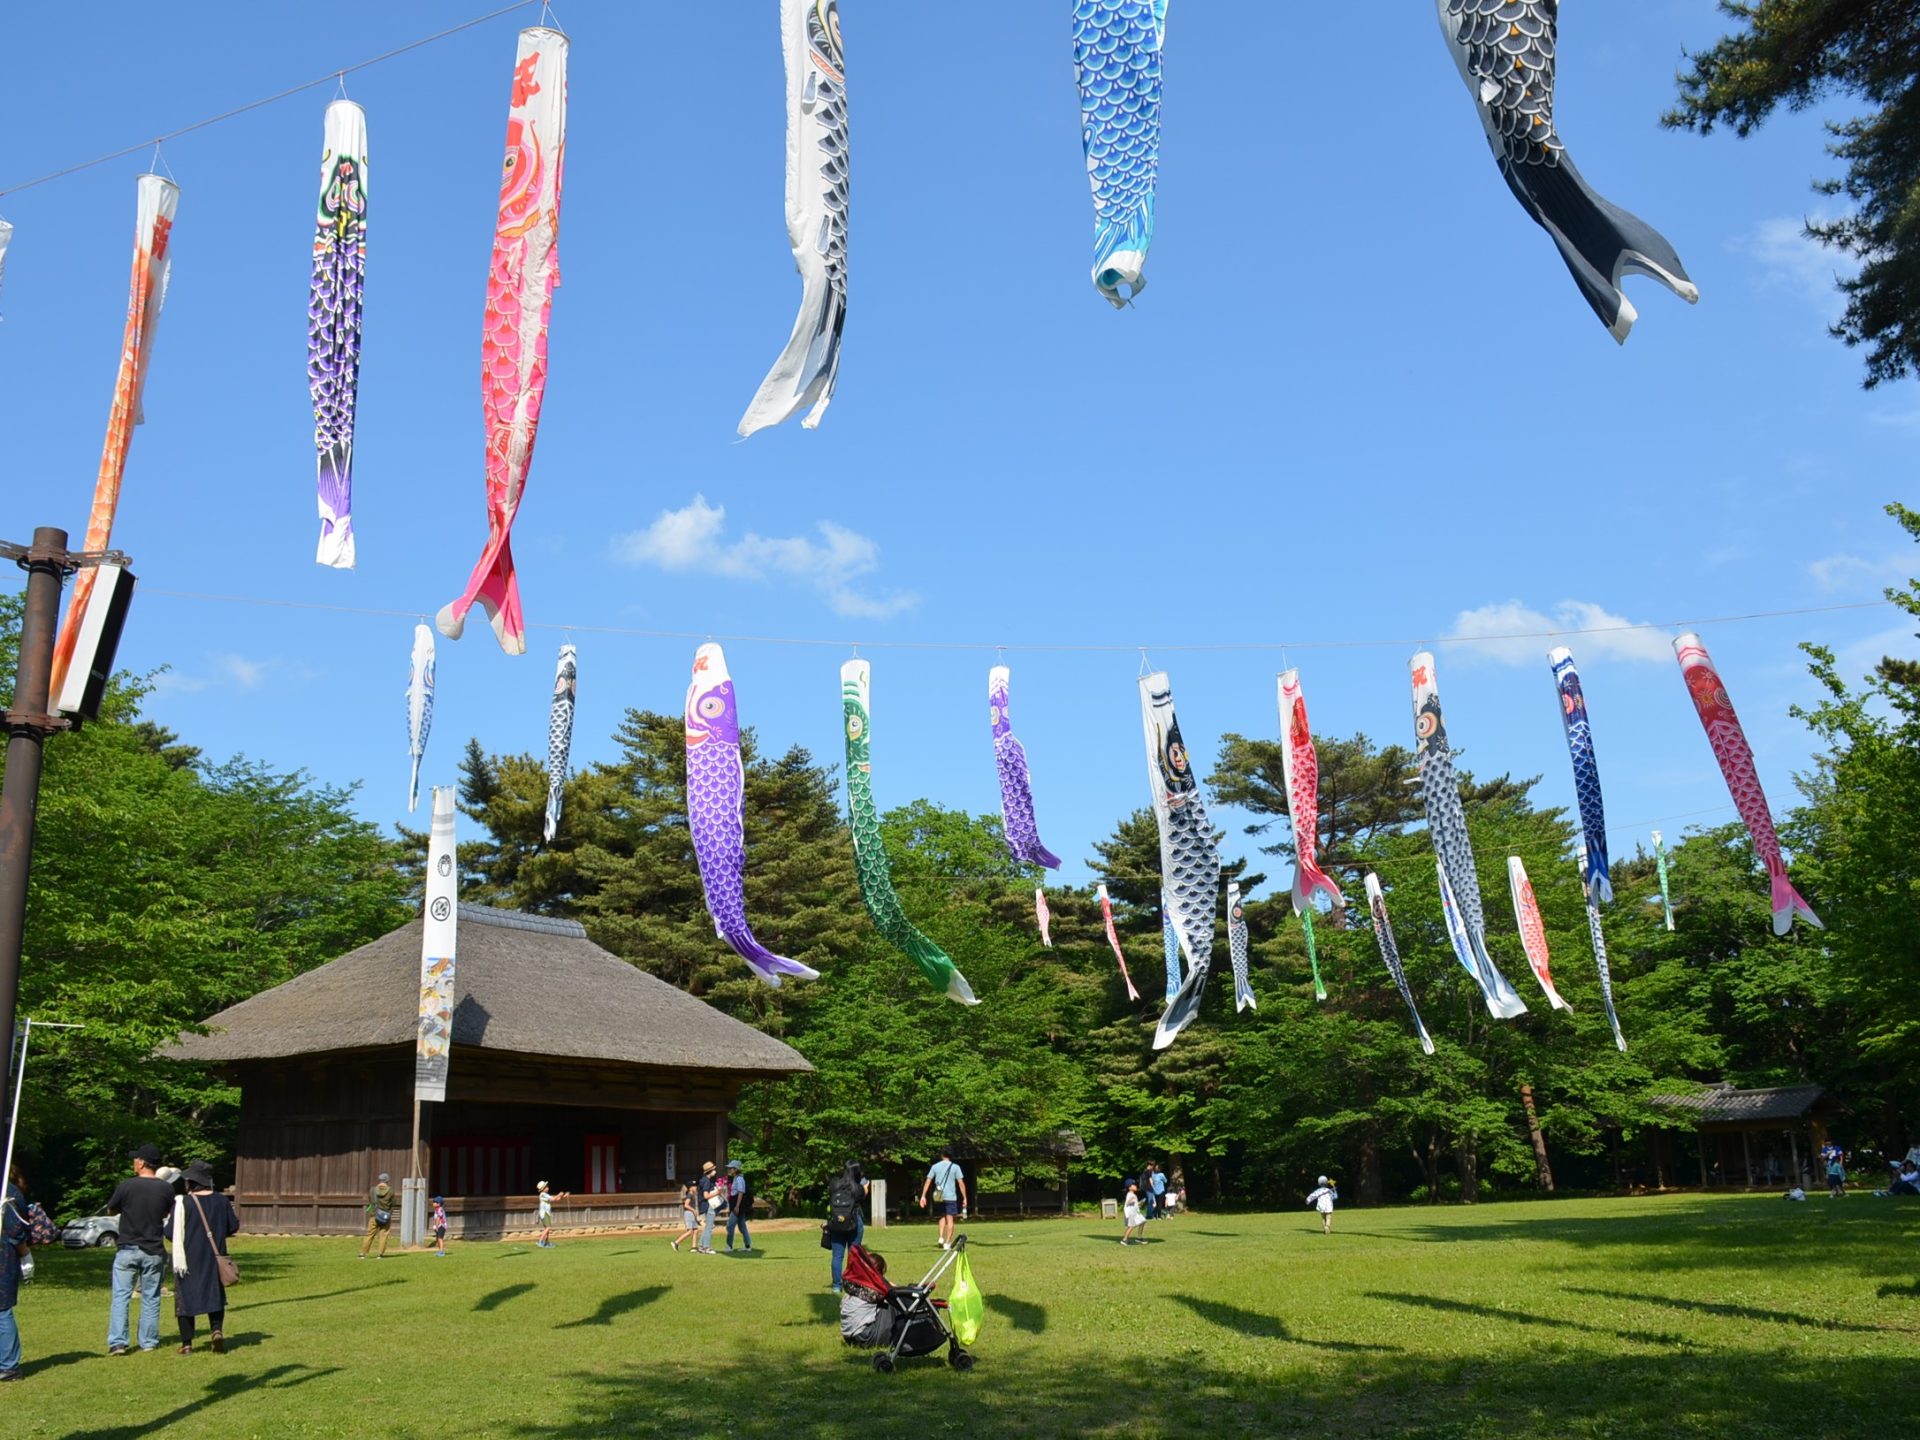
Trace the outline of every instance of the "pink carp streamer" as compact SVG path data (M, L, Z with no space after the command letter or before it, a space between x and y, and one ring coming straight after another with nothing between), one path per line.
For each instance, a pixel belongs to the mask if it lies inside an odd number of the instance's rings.
M1768 870L1774 933L1784 935L1790 931L1796 914L1814 927L1824 929L1823 924L1792 885L1748 742L1722 681L1699 637L1690 633L1679 636L1673 642L1682 675L1741 818L1749 830L1756 852Z
M1549 967L1550 953L1544 924L1530 879L1520 857L1510 855L1507 863L1511 894L1518 928L1529 963L1552 1008L1570 1010L1572 1006L1560 996L1552 980Z
M436 625L447 638L461 638L469 609L477 602L484 611L504 652L525 654L527 640L509 538L530 468L547 378L549 324L553 292L560 282L557 242L565 146L568 38L557 30L536 26L520 32L511 99L496 232L489 274L482 344L482 387L486 442L488 540L461 597L438 611Z
M95 552L109 547L134 427L144 422L142 399L152 349L167 289L171 261L170 236L180 191L171 181L148 173L138 180L136 229L128 308L118 373L83 549ZM74 656L80 626L95 584L96 568L80 568L54 653L49 695L59 697Z
M1044 948L1052 948L1050 933L1050 910L1043 889L1037 887L1034 893L1037 925Z
M1111 903L1105 882L1099 884L1097 894L1101 909L1106 936L1114 953L1127 988L1129 1001L1138 1002L1141 998L1128 973L1123 950L1117 935Z

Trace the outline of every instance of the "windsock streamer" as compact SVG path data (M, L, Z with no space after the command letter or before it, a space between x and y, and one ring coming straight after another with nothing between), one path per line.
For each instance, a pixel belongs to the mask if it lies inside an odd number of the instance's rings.
M1210 966L1216 912L1220 889L1220 863L1212 831L1176 717L1167 674L1159 671L1138 679L1151 794L1160 839L1162 879L1166 897L1165 912L1188 963L1187 976L1171 996L1157 1026L1152 1048L1163 1049L1197 1016Z
M89 519L81 550L100 551L109 548L134 427L144 422L142 401L152 350L167 290L171 263L170 237L180 193L175 183L149 173L138 178L135 236L127 315L117 376ZM48 695L61 695L95 583L97 568L84 566L77 572L66 615L55 643Z
M746 961L757 977L776 989L784 977L818 979L817 970L773 952L757 940L747 920L745 902L744 773L736 692L721 646L710 641L696 651L684 712L687 765L687 808L688 824L708 910L718 937ZM571 660L571 645L561 652L563 669Z
M1052 948L1050 933L1050 910L1043 889L1036 886L1034 894L1037 926L1044 948Z
M1441 28L1470 92L1504 180L1529 216L1550 234L1587 302L1615 339L1623 344L1638 315L1620 287L1624 276L1636 273L1653 277L1690 304L1699 296L1671 244L1648 224L1595 193L1566 154L1553 121L1558 0L1436 0Z
M1127 988L1129 1001L1136 1002L1141 998L1128 973L1124 952L1118 937L1112 910L1111 900L1105 882L1098 884L1097 897L1100 905L1105 933L1118 963L1120 971Z
M844 60L837 0L781 0L780 11L786 79L786 218L793 255L804 285L801 305L786 346L766 376L737 428L742 437L783 421L805 408L804 429L816 428L834 394L847 306L849 186L848 117Z
M408 807L410 812L416 811L420 769L428 741L433 713L435 685L435 641L433 628L422 622L415 627L410 663L410 674L407 692L408 710L408 739L411 762Z
M1076 72L1082 108L1082 141L1095 212L1095 256L1091 275L1099 293L1117 308L1123 308L1145 288L1143 270L1153 237L1162 97L1162 52L1169 0L1074 0L1073 15Z
M559 652L550 707L549 730L548 787L544 820L544 838L549 844L553 839L561 819L565 785L570 773L570 751L577 695L577 648L569 643L562 646Z
M1383 959L1409 1012L1425 1053L1434 1054L1434 1046L1417 1009L1406 978L1389 918L1381 886L1376 875L1370 872L1364 878L1364 890L1372 920L1375 936Z
M1774 933L1784 935L1790 931L1796 914L1817 929L1825 927L1790 881L1768 805L1744 731L1717 670L1697 635L1688 633L1673 642L1683 678L1736 806L1769 875Z
M1652 834L1662 906L1666 931L1672 932L1675 928L1673 907L1671 897L1667 856L1661 831L1655 829Z
M308 315L308 382L314 416L320 529L316 562L350 570L356 562L351 510L353 453L360 359L368 213L368 151L365 113L351 100L337 99L326 108Z
M443 636L459 639L472 605L480 604L503 651L515 655L526 652L525 628L510 538L529 474L547 380L549 327L553 293L561 281L557 243L566 139L568 38L556 29L534 27L520 31L512 87L495 236L489 272L482 341L482 394L485 429L487 540L462 595L439 611L436 622Z
M1249 1008L1258 1008L1250 983L1249 968L1249 937L1240 889L1237 883L1230 882L1227 891L1228 931L1231 964L1234 981L1236 1012Z
M1008 708L1010 670L1004 666L992 667L989 678L990 721L1002 803L1003 827L1007 849L1017 861L1053 869L1060 868L1061 861L1041 843L1037 829L1028 763L1024 747L1013 733Z
M1410 662L1416 734L1416 757L1426 816L1441 875L1443 902L1451 900L1450 929L1461 959L1481 989L1491 1014L1508 1019L1526 1011L1526 1005L1496 968L1486 948L1483 904L1458 781L1441 712L1433 655L1419 651Z
M1623 1052L1628 1049L1616 1013L1612 989L1610 968L1600 911L1588 894L1585 907L1600 984L1604 1008L1618 1049ZM1582 853L1578 858L1583 875L1586 868L1586 857Z
M841 680L846 742L847 793L857 873L863 901L879 934L914 961L937 990L959 1003L977 1004L973 991L950 957L909 921L893 887L872 789L871 770L871 667L868 661L855 659L842 665Z
M1550 953L1544 924L1530 880L1520 856L1509 855L1507 863L1511 894L1518 928L1529 963L1552 1008L1571 1010L1571 1006L1559 995L1550 975Z
M1305 911L1315 890L1325 892L1336 907L1346 903L1337 885L1317 863L1318 790L1319 764L1311 733L1298 669L1288 669L1277 680L1283 782L1285 787L1291 831L1296 854L1296 873L1292 892L1295 908Z
M1612 889L1607 851L1604 809L1588 714L1580 677L1569 650L1561 646L1550 651L1549 660L1559 698L1561 715L1569 749L1582 832L1588 859L1584 883L1597 904L1604 905L1612 901Z

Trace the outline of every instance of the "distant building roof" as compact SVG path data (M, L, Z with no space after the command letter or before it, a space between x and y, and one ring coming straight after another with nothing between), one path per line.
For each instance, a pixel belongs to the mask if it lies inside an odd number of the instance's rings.
M596 946L577 922L460 904L452 1044L531 1055L775 1076L803 1073L812 1069L798 1051ZM186 1034L160 1052L170 1058L211 1063L264 1061L298 1055L412 1045L417 1027L422 921L416 918L393 932L208 1018L204 1034Z
M1652 1103L1678 1110L1691 1111L1698 1125L1731 1125L1747 1127L1795 1121L1814 1113L1839 1108L1822 1086L1813 1084L1740 1090L1723 1082L1697 1092L1651 1097Z

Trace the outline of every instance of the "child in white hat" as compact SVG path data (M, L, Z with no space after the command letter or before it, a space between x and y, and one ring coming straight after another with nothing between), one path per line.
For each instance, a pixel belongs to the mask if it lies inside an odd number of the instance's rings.
M1308 1195L1306 1203L1309 1207L1317 1209L1321 1216L1323 1233L1331 1234L1334 1206L1337 1199L1337 1186L1322 1174L1318 1179L1318 1187Z

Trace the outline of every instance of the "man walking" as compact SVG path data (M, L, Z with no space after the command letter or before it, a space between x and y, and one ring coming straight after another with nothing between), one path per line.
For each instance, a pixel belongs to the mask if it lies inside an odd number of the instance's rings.
M753 1249L748 1226L752 1196L751 1184L744 1177L742 1161L728 1160L728 1212L726 1228L726 1251L734 1253L734 1235L737 1227L742 1243L742 1252Z
M380 1247L375 1255L376 1260L384 1258L391 1235L391 1222L397 1196L390 1185L390 1174L381 1171L375 1185L369 1190L366 1208L367 1227L358 1259L365 1259L377 1233Z
M1170 1213L1167 1200L1167 1176L1158 1166L1157 1162L1150 1162L1153 1208L1156 1215L1163 1218Z
M158 1148L149 1143L141 1145L131 1153L133 1177L120 1182L107 1203L107 1213L120 1216L117 1248L112 1267L108 1354L125 1356L129 1349L129 1310L136 1286L141 1297L138 1342L142 1352L158 1349L163 1258L162 1228L172 1209L173 1187L155 1174L161 1158Z
M1161 1192L1156 1187L1154 1182L1158 1175L1157 1162L1148 1161L1137 1182L1141 1198L1144 1204L1146 1218L1150 1221L1159 1217L1158 1197Z
M919 1201L922 1208L928 1208L929 1193L937 1189L939 1202L939 1245L942 1250L951 1249L956 1211L964 1218L967 1201L964 1174L954 1160L950 1146L941 1149L939 1158L927 1173Z

